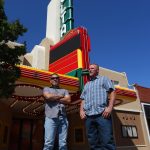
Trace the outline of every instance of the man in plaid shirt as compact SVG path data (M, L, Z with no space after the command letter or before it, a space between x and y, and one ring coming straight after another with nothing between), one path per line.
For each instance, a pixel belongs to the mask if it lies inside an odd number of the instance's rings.
M99 66L96 64L91 64L89 68L89 72L90 80L91 81L87 82L84 88L80 97L81 98L80 115L81 119L85 119L85 123L87 131L88 141L89 141L91 150L116 150L115 146L112 131L112 127L111 112L112 112L115 100L115 95L114 86L109 78L102 76L98 75L99 73ZM110 99L108 101L108 94Z

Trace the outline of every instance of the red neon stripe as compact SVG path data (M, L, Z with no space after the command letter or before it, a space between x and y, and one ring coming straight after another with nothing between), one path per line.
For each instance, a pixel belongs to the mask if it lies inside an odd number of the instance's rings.
M133 91L127 91L119 89L117 89L115 90L118 95L126 96L135 97L136 97L136 93Z
M61 69L56 71L55 69L55 71L56 73L65 74L71 71L76 69L78 66L77 60L76 62L74 62L71 64L70 64L67 66Z
M77 54L77 50L74 51L63 57L52 63L49 65L55 64L56 64L56 65L60 63L60 61L63 62L64 60L65 59L72 56Z
M73 63L73 61L77 61L77 51L74 52L70 55L68 57L68 55L60 59L55 63L55 62L49 65L49 70L53 72L55 72L55 70L59 70L61 66L62 67L63 67L67 65L69 64L67 63Z
M70 68L68 69L72 71L74 68L71 67L71 64L76 63L77 63L77 60L75 55L74 57L73 57L70 59L69 59L58 65L56 65L53 67L50 66L50 71L53 72L58 72L59 70L63 70L65 68ZM77 65L77 67L78 67L78 66ZM76 68L75 67L75 69L76 69Z
M21 75L22 77L26 77L32 79L43 80L49 82L49 78L50 74L38 72L39 71L30 70L25 68L21 68ZM65 83L67 85L79 86L79 81L75 79L72 79L64 77L60 77L61 83ZM36 77L35 75L36 73ZM44 75L44 79L43 77Z
M72 86L78 87L79 85L79 81L72 81L66 80L68 81L61 79L60 78L60 83L63 84L67 85ZM39 79L31 77L23 75L22 77L26 77L32 79L40 80L42 79L37 78ZM49 82L49 80L45 80L47 82ZM42 80L42 81L43 81L43 80Z

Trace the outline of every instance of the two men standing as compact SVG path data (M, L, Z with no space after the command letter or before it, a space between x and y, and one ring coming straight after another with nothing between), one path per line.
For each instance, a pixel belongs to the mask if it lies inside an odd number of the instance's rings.
M115 146L112 131L112 125L111 114L115 100L115 96L114 87L111 81L107 77L103 76L99 76L99 66L95 64L91 64L89 67L89 73L90 81L86 83L80 97L81 98L80 115L81 119L84 119L87 132L87 135L91 150L115 150ZM43 94L45 98L46 103L45 108L45 139L44 150L53 150L54 143L56 135L58 132L59 140L59 150L67 150L67 144L66 142L68 126L68 122L66 116L65 108L64 104L70 102L71 100L70 96L67 90L59 88L59 76L56 74L52 74L50 79L51 87L44 87ZM109 94L109 100L107 99Z

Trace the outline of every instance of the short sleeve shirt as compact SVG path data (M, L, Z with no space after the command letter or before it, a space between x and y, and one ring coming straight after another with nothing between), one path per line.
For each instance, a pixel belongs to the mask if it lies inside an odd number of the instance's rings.
M110 90L114 90L114 86L110 79L104 76L97 76L94 79L86 83L86 84L81 94L80 98L83 100L84 100L84 105L83 107L87 115L92 116L90 115L95 115L99 114L103 112L105 107L108 105L108 93Z
M62 115L66 115L65 106L65 105L56 101L46 101L45 108L45 116L51 118L56 118L58 117L58 113L61 113ZM48 92L53 94L62 95L66 96L70 94L69 93L67 90L63 89L58 89L47 87L46 86L43 90L43 92Z

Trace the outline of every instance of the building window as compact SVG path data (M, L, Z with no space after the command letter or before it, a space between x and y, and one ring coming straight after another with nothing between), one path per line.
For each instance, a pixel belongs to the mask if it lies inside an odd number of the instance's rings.
M115 85L119 85L119 81L115 81L114 79L113 84Z
M78 128L75 128L74 131L74 140L76 144L84 143L84 132L82 127Z
M123 124L121 130L122 128L122 137L127 138L138 138L138 135L136 126L124 125Z

